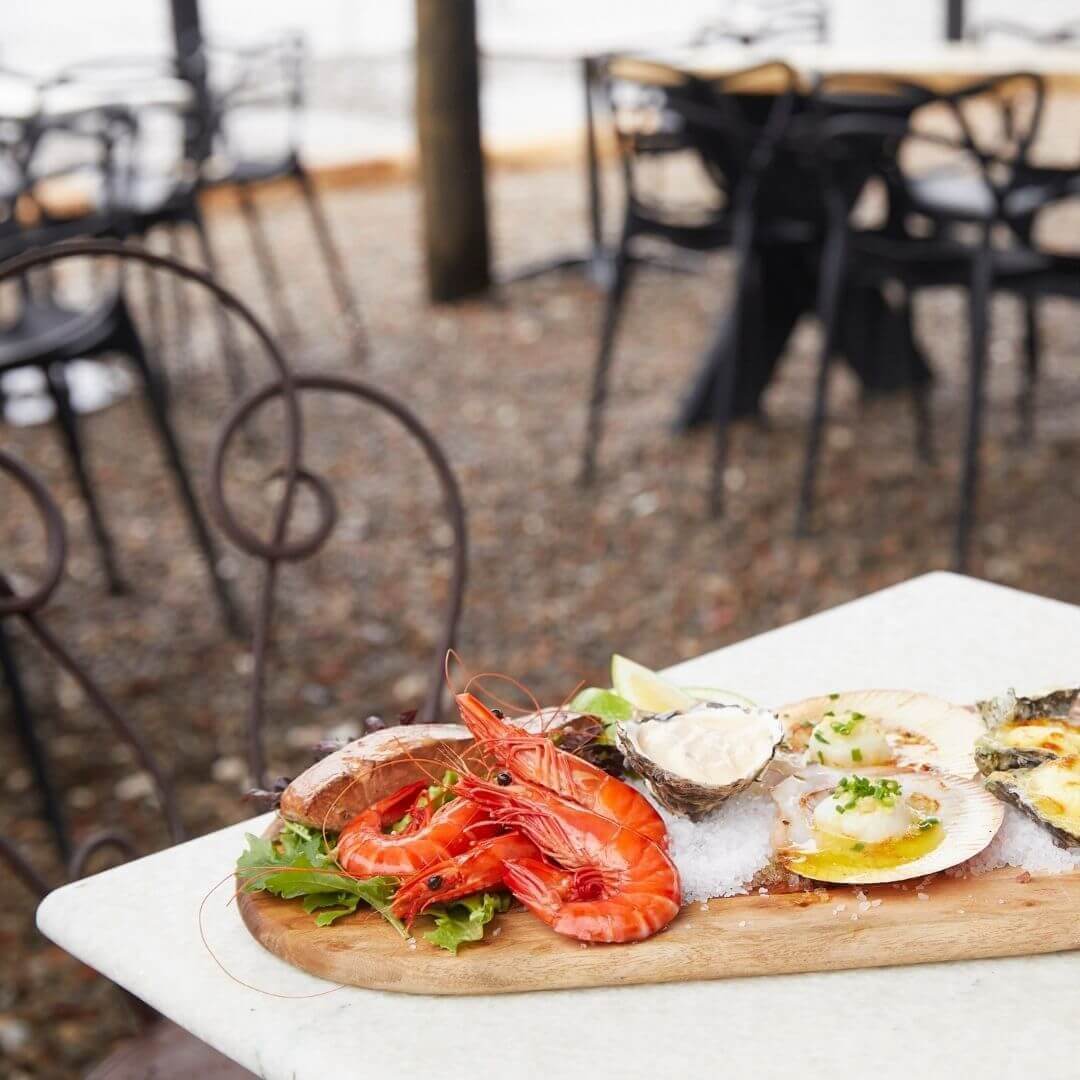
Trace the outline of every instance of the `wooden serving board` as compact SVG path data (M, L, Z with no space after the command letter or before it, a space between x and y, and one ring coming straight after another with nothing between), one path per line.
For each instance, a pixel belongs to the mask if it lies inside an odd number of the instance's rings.
M313 974L338 983L402 993L460 995L654 983L855 968L1042 953L1080 948L1080 874L1024 878L1016 869L1006 869L965 880L939 876L922 887L922 900L915 885L863 887L866 900L882 902L862 911L853 886L832 887L815 892L737 897L688 906L666 930L646 941L630 945L585 945L556 934L525 910L510 911L489 925L484 942L462 947L456 957L423 941L421 925L413 948L376 914L365 911L320 929L298 903L260 894L241 893L238 906L249 931L270 952Z

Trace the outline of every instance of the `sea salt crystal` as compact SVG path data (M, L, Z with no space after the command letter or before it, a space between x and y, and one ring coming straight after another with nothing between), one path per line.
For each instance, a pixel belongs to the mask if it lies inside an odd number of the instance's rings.
M495 937L500 935L502 931L502 927L497 925L492 932L492 936Z
M856 892L856 899L861 902L867 899L866 895L861 889Z
M850 917L851 921L858 921L859 917L859 915L857 912L853 912Z
M748 924L747 925L747 920L741 920L738 924L739 929L740 928L745 928Z
M720 897L748 894L751 880L772 860L771 834L776 806L767 794L747 791L728 799L713 814L696 823L657 807L666 824L670 840L670 854L680 874L684 904Z
M858 903L858 908L860 912L865 912L869 910L871 906L870 902L865 899Z
M929 895L923 892L918 892L917 895L918 900L925 901L929 900Z
M882 899L874 899L871 903L871 907L879 907L882 903Z
M1003 823L995 838L986 849L963 865L971 873L977 874L1005 866L1021 867L1028 871L1048 873L1061 873L1080 870L1080 850L1069 851L1056 846L1048 833L1031 819L1011 806L1005 806Z

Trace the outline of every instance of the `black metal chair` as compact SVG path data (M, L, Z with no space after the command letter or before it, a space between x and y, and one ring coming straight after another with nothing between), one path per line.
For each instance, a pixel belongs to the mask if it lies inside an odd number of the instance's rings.
M0 328L0 375L24 369L39 370L54 407L54 416L83 501L109 588L116 593L124 590L111 536L92 481L79 424L71 398L67 372L72 362L108 356L125 356L141 384L150 421L168 462L194 540L207 567L226 625L237 631L242 623L218 566L218 552L196 499L184 457L169 414L167 382L159 360L145 347L129 308L121 275L101 275L93 301L75 306L61 295L48 265L36 280L19 258L0 267L0 280L17 293L15 319ZM85 113L65 125L35 119L7 160L18 178L2 211L4 224L0 231L0 258L16 256L73 234L125 235L124 218L109 209L108 194L118 173L112 162L114 126L127 120L112 109ZM100 157L88 163L102 177L105 209L57 222L38 193L43 183L57 174L36 165L47 137L60 130L68 138L74 133L86 135L99 149ZM26 229L19 222L29 202L38 225Z
M970 365L967 434L953 558L958 570L967 566L978 475L990 302L995 280L1025 279L1044 264L1039 255L1019 241L1005 248L993 246L995 227L1010 224L1008 207L1024 176L1011 157L999 155L999 147L988 148L966 119L967 109L975 102L1020 88L1041 98L1041 83L1035 75L1016 74L978 82L955 93L928 97L927 103L943 107L956 122L958 137L919 130L904 120L889 116L854 113L827 118L805 133L807 149L820 163L829 216L820 274L818 312L823 328L813 407L796 519L796 533L808 532L825 420L829 369L835 353L845 284L853 280L899 281L908 294L927 287L960 286L969 292ZM850 205L838 179L854 156L864 157L868 141L881 147L883 171L895 174L903 147L912 143L951 155L954 167L969 166L990 198L993 210L974 223L976 239L965 239L955 230L935 230L924 236L896 228L895 208L884 228L860 229L849 220ZM911 93L910 84L897 84L898 92ZM891 192L904 187L893 178ZM924 416L921 440L928 437ZM909 203L902 210L922 209ZM1020 154L1027 144L1021 139Z
M750 20L738 21L727 14L723 17L709 22L698 30L691 41L694 46L729 43L747 46L756 46L765 44L822 43L828 40L829 6L820 0L756 0Z
M999 38L1011 41L1019 40L1030 44L1048 46L1068 46L1080 42L1080 20L1075 19L1050 28L1039 28L1009 19L993 19L970 24L965 35L968 40L976 44L983 45L990 44Z
M252 189L270 181L291 181L297 186L305 205L355 357L360 361L366 353L367 344L356 298L312 177L304 165L299 147L300 125L304 101L305 42L301 35L288 34L261 44L238 47L203 45L209 80L205 118L205 157L200 163L200 182L205 189L225 185L233 189L244 217L280 334L286 340L297 340L297 322L285 296L280 273ZM282 145L279 151L253 150L237 143L246 118L254 116L284 125Z
M781 208L764 222L756 210L763 186L771 183L775 149L793 110L796 75L786 65L772 62L708 82L657 64L652 106L642 110L640 97L632 98L629 109L621 110L617 91L610 94L619 148L625 200L624 220L614 258L613 280L608 288L590 396L580 478L586 486L594 481L616 333L636 261L632 247L639 238L654 237L689 251L713 251L731 247L735 258L735 295L732 307L738 312L751 285L749 260L757 231L763 228L776 237L805 234L805 221ZM637 185L637 165L653 155L670 153L674 146L689 150L698 157L716 187L717 203L688 210L648 197ZM717 378L717 447L713 489L714 506L720 503L733 378ZM756 79L780 80L781 92L762 98L752 92ZM728 374L732 371L738 344L733 333L726 344Z

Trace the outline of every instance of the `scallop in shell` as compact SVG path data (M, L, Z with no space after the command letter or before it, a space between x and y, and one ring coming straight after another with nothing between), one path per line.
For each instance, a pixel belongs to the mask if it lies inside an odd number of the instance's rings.
M779 862L790 871L813 880L860 885L902 881L923 876L958 865L982 851L992 840L1003 820L1003 807L973 779L918 769L871 770L872 775L839 777L831 770L811 768L782 780L771 792L779 811L773 840Z
M1036 697L1019 697L1011 690L997 698L977 703L979 710L989 730L980 736L975 745L975 760L980 772L987 776L994 772L1037 767L1044 762L1080 754L1080 689L1056 691Z
M656 799L668 809L696 821L753 782L769 764L784 732L779 718L767 709L731 704L704 704L685 711L619 723L616 738L630 768L641 774Z
M860 725L856 732L872 727L885 752L870 759L861 753L842 767L849 769L859 769L871 765L899 767L927 766L958 776L972 776L976 771L972 746L984 729L975 711L930 695L911 691L867 690L833 694L809 699L783 707L778 711L785 728L785 736L781 754L792 766L818 763L818 752L828 759L828 749L814 739L850 739L842 733L856 717ZM820 763L840 767L840 761L826 760Z

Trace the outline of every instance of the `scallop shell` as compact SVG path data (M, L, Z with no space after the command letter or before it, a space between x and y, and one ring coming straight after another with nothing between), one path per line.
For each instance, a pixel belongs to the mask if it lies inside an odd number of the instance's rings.
M771 793L779 809L778 826L773 838L780 862L793 872L815 880L856 885L887 883L917 878L953 867L975 856L990 844L1002 824L1003 806L975 780L967 777L913 769L882 770L877 773L900 781L906 795L918 792L933 798L941 805L936 813L946 831L942 842L930 852L902 865L885 868L871 868L853 873L830 876L805 874L795 866L787 865L785 854L811 838L810 819L813 797L824 791L831 791L837 775L831 770L810 769L785 779Z
M637 734L644 725L663 722L679 714L622 723L618 725L616 734L618 746L624 753L628 767L643 776L650 791L664 807L693 821L699 820L717 808L730 797L744 790L757 779L769 764L783 736L783 729L778 716L757 707L742 711L758 713L773 725L773 738L770 752L743 777L724 785L709 785L672 773L647 757L639 746ZM743 708L736 705L724 705L731 708Z
M802 763L802 754L810 729L830 710L839 714L855 711L875 720L884 728L886 737L896 754L896 765L900 767L927 766L958 776L971 777L976 771L973 749L975 741L984 730L977 714L970 709L927 694L900 690L867 690L841 693L809 699L785 706L778 711L785 728L785 757Z

